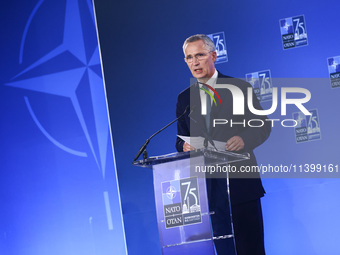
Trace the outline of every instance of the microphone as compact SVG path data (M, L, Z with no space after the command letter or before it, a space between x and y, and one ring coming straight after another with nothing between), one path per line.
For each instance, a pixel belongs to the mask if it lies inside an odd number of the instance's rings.
M136 161L141 154L143 153L143 159L146 159L147 157L147 153L146 148L152 138L165 129L177 121L186 114L190 107L191 106L187 105L184 111L181 115L164 127L158 131L148 138L144 144L143 144L135 157L133 161ZM189 112L192 113L193 111L193 110Z
M205 140L204 139L204 144L203 144L206 149L208 146L208 140L210 143L216 151L218 151L214 143L214 142L210 136L198 123L191 115L194 111L196 107L195 105L190 112L188 116L189 116L190 119L194 122L195 122L200 129L204 136Z

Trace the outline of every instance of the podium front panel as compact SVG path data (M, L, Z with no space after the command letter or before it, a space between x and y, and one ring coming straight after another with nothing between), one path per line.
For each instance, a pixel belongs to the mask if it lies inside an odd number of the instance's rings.
M153 166L154 187L158 226L162 250L162 254L171 255L187 254L204 255L215 254L212 237L212 233L206 189L206 184L205 175L201 173L190 175L190 165L204 165L204 156L194 157L164 163Z

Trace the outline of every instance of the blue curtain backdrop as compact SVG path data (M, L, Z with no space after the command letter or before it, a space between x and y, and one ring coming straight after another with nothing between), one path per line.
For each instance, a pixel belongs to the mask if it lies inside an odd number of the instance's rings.
M93 5L92 1L84 0L29 0L25 1L6 1L1 3L1 53L0 108L1 112L0 145L0 205L0 253L4 255L75 254L126 254L125 240L113 149L101 65Z
M224 31L228 62L217 63L217 69L230 76L244 78L249 74L270 70L273 86L279 88L293 86L307 88L311 93L313 98L304 106L313 112L313 117L320 126L320 131L309 135L309 141L297 142L294 128L285 128L280 125L275 126L268 141L254 151L260 164L270 164L274 166L296 164L339 164L338 144L340 140L338 129L340 121L338 112L340 89L331 87L328 59L340 56L338 25L339 2L334 0L316 1L299 0L295 1L228 1L190 1L115 1L95 0L96 9L110 112L114 141L116 148L117 165L129 254L156 254L160 254L160 249L156 224L151 171L131 166L131 162L140 147L150 135L175 118L176 95L189 85L191 75L183 59L182 43L189 36L196 33L215 34ZM265 242L267 253L276 255L291 254L338 254L339 226L338 212L340 208L339 194L340 187L338 178L301 178L292 175L287 178L264 178L263 182L267 193L262 201L265 227ZM160 155L175 151L176 128L175 124L153 139L148 146L148 155ZM294 48L284 49L281 32L291 21L294 28L299 27L299 33L303 34L302 27L307 33L307 40L296 40ZM322 78L318 82L305 80L295 85L285 85L274 78ZM287 110L286 119L292 119L294 113L300 111L291 105ZM282 119L279 110L269 117ZM270 108L270 102L262 102L263 107ZM298 25L295 20L300 17Z

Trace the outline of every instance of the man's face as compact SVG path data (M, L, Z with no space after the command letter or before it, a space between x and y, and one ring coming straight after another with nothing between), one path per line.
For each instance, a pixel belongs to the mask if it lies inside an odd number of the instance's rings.
M214 63L217 57L216 51L208 53L210 51L206 49L205 44L202 40L197 40L199 41L192 42L187 44L186 48L184 49L184 53L186 58L190 58L190 56L193 61L190 63L186 62L193 76L202 82L206 82L214 73L215 72L215 68ZM196 56L202 56L203 53L204 55L201 60L198 60Z

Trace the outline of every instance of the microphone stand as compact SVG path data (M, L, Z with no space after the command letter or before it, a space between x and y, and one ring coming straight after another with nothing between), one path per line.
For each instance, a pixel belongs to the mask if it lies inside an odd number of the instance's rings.
M146 148L152 138L165 129L174 123L179 119L184 116L184 115L188 110L190 108L189 105L185 108L185 110L181 115L164 127L158 131L148 138L144 144L143 144L135 157L133 161L136 161L141 154L143 153L143 158L144 160L147 159L147 153Z
M200 129L204 136L205 140L204 139L204 144L203 144L206 149L208 146L208 140L210 143L216 151L218 151L214 143L214 142L210 136L198 123L195 119L190 116L190 114L193 112L194 108L189 115L189 117Z

